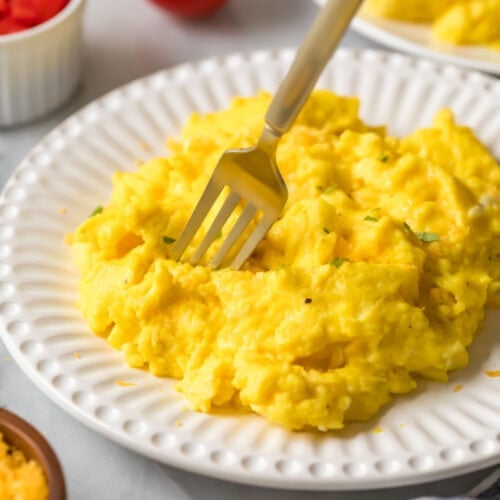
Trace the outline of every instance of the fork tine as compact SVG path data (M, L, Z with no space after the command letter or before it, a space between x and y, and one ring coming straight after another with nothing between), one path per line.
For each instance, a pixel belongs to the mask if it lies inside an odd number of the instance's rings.
M183 232L177 241L170 257L173 260L178 261L193 238L204 220L207 212L219 195L222 190L223 186L215 182L213 178L211 178L208 183L199 200Z
M238 220L234 225L216 254L210 263L210 265L213 269L217 269L231 248L241 235L251 221L257 210L254 204L248 202Z
M265 216L261 219L252 233L248 238L236 256L231 264L231 269L238 270L251 254L267 232L273 223L274 221L274 217L268 215L267 217Z
M212 223L205 236L190 261L191 265L197 265L211 244L215 239L241 198L235 191L230 191L230 192Z

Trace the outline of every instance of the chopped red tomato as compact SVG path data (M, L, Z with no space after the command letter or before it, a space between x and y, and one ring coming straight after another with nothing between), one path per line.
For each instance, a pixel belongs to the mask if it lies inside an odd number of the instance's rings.
M69 0L0 0L0 35L13 33L24 30L42 23L53 17L66 6Z
M5 34L9 34L24 30L28 28L25 24L8 17L0 18L0 35Z
M30 0L17 0L10 2L10 18L29 27L36 25L40 22L38 14L34 9L31 4Z
M26 2L30 3L33 8L39 17L41 23L51 18L57 14L61 10L65 7L69 0L23 0ZM21 0L11 0L13 3Z

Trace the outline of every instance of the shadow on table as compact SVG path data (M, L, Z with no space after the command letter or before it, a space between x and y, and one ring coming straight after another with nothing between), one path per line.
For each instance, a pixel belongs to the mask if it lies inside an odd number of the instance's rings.
M158 464L157 465L168 478L169 483L175 483L178 494L170 500L216 500L227 499L250 500L373 500L381 499L386 500L407 500L416 496L449 496L464 495L493 471L495 467L488 469L468 474L458 477L453 481L445 480L413 486L388 489L347 492L342 491L336 492L308 492L277 490L256 487L227 482L197 475Z

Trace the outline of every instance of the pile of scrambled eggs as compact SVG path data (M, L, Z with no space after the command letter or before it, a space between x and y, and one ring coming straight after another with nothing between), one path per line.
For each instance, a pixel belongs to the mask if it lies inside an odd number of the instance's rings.
M116 172L110 203L83 223L72 235L72 248L81 275L79 304L92 330L122 351L129 366L146 369L155 375L178 378L178 387L197 410L208 412L221 406L253 411L290 429L340 429L345 422L371 419L393 396L414 390L419 376L446 382L447 372L467 365L467 350L484 316L485 305L499 305L500 273L500 167L469 129L456 124L449 109L438 113L431 126L402 139L386 135L384 128L368 127L358 116L358 99L335 96L330 91L315 91L291 131L281 139L276 158L290 192L284 212L240 271L217 270L169 260L174 241L179 237L221 153L227 148L252 146L257 141L271 97L264 93L252 98L235 98L228 109L204 116L192 115L179 140L170 142L171 156L150 160L133 172ZM211 257L228 231L226 227L207 257ZM201 233L188 250L188 255L201 240Z
M458 45L462 44L487 45L496 50L500 50L500 0L411 0L403 2L399 0L366 0L365 4L366 11L371 14L406 21L431 23L433 36L438 40Z

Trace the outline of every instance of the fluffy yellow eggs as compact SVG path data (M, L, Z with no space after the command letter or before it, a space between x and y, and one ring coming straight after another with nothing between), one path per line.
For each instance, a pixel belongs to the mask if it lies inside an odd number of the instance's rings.
M358 116L358 101L323 91L314 92L291 131L283 137L277 152L277 160L290 192L284 212L240 272L171 261L169 255L223 150L255 144L271 97L264 93L252 98L235 98L228 109L204 116L191 116L179 140L170 142L171 156L149 160L135 171L115 173L113 193L108 205L84 222L72 235L72 247L80 275L80 306L92 330L122 352L129 366L146 369L155 375L178 378L178 387L197 410L209 412L216 407L250 410L291 429L339 429L348 421L369 419L396 394L407 393L416 387L419 376L446 382L447 372L467 365L467 348L480 326L487 304L498 305L500 240L500 167L468 128L456 125L449 109L439 112L431 126L402 139L388 136L383 128L368 127ZM202 237L200 233L187 253L192 252Z
M487 45L500 51L500 0L411 0L404 2L397 0L366 0L366 13L407 21L431 23L433 36L438 40L452 44Z

